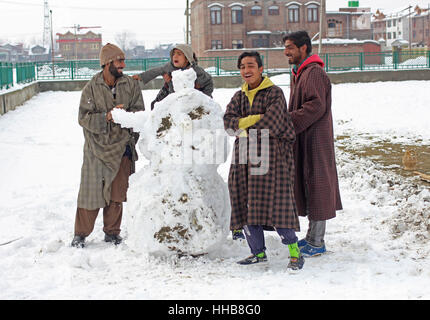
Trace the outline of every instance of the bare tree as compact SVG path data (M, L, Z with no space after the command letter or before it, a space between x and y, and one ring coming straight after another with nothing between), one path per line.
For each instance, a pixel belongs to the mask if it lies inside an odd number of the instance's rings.
M116 34L115 36L115 40L120 48L125 51L131 49L136 43L136 37L134 33L128 30L124 30L121 32Z

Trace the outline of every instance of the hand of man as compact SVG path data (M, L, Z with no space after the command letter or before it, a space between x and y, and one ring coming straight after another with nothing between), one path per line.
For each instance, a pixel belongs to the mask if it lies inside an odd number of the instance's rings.
M141 80L141 77L140 76L136 74L137 75L133 75L132 78L135 80Z
M171 75L167 74L169 73L164 73L163 76L163 78L166 83L170 82L172 78Z
M106 120L109 122L114 122L113 120L111 111L109 111L106 115ZM119 104L121 105L118 105L114 108L123 109L124 109L124 104Z

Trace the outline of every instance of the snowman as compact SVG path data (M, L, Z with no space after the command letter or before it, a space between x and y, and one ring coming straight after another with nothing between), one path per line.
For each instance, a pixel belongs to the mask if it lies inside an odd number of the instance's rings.
M113 120L123 127L131 128L136 132L140 132L139 149L148 163L130 178L126 209L128 237L127 244L134 249L156 255L163 256L176 254L197 256L208 253L218 248L226 237L228 232L230 213L230 205L227 185L217 171L219 165L226 161L228 146L224 130L222 109L214 100L194 88L196 73L192 68L184 71L179 70L172 73L172 79L175 92L156 104L153 111L129 113L117 108L112 112Z

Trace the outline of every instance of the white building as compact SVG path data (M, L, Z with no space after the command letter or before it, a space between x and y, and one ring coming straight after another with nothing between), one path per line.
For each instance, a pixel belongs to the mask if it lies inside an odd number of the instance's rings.
M391 14L387 15L384 20L386 24L386 46L391 47L393 42L397 40L404 40L409 41L410 37L409 26L409 18L410 12L404 9Z

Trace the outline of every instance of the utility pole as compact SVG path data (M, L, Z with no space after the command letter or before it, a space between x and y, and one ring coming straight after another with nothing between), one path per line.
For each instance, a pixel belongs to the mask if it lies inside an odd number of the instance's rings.
M320 5L320 16L319 35L319 42L318 55L320 55L322 50L323 29L323 19L326 6L326 0L321 0Z
M409 13L408 17L409 21L409 50L411 50L412 36L412 19L411 10L412 6L410 4L408 8L409 9Z
M43 47L45 48L49 47L50 27L50 13L49 9L48 0L44 0L44 22L43 41Z
M190 7L189 0L186 0L186 9L185 13L186 19L186 43L189 44L190 44Z
M50 10L50 20L51 38L51 54L52 64L53 76L55 79L55 66L54 61L55 53L55 49L53 37L53 33L52 16L52 10Z
M81 30L80 29L80 25L78 24L79 25L74 25L74 38L75 42L74 43L75 59L75 60L79 59L77 57L77 48L78 42L77 31Z

